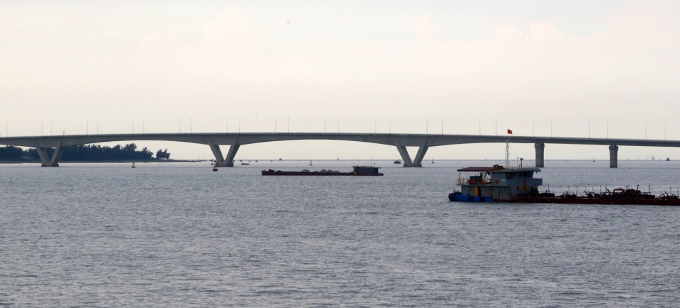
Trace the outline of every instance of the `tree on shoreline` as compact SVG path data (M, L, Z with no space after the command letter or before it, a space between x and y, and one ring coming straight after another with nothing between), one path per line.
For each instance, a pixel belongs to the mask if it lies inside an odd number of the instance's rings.
M132 143L124 146L118 145L113 147L97 145L81 145L65 147L60 160L63 161L111 161L134 160L153 160L153 152L149 151L146 147L141 150L137 150L136 144ZM33 148L25 150L19 147L13 146L0 147L0 160L5 161L28 161L40 159L37 151ZM170 155L166 150L162 152L164 159L168 159ZM55 150L49 147L46 152L51 156ZM154 159L162 159L158 157Z
M159 159L169 159L170 155L171 154L167 152L167 149L164 150L160 149L156 152L156 158Z

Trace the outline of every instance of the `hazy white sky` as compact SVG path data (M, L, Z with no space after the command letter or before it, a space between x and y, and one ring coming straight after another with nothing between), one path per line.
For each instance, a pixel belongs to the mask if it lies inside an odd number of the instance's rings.
M409 133L442 132L464 134L494 134L510 128L518 135L551 135L560 136L589 136L598 137L609 137L646 138L653 139L680 139L680 90L680 1L537 1L290 1L0 1L0 109L1 135L24 135L128 132L135 131L162 132L187 131L202 132L226 131L244 131L288 131L304 131L338 131L361 132L389 132L400 132ZM392 147L328 141L320 142L282 142L241 147L238 157L347 157L398 158L398 152ZM504 144L431 148L426 158L503 158ZM607 147L547 145L546 158L608 157ZM141 146L168 148L175 158L210 157L209 147L165 142L136 142ZM621 147L619 157L674 156L680 159L680 150L672 149ZM512 148L518 156L533 157L533 145L518 145Z

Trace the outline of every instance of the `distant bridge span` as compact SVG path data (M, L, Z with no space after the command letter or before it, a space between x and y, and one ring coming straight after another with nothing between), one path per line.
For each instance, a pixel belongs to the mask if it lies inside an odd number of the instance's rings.
M429 147L448 145L478 143L504 143L507 139L511 143L534 143L536 152L536 167L544 167L544 149L546 143L555 144L608 145L610 153L610 168L617 168L618 146L680 147L680 140L615 139L609 138L552 137L479 135L410 134L340 133L301 133L172 133L69 135L4 137L0 138L0 145L10 145L36 148L42 162L42 166L49 167L57 167L63 148L69 146L106 142L143 140L158 141L171 141L204 144L209 146L215 156L217 166L232 167L237 151L241 145L278 141L303 140L334 140L364 142L395 146L404 162L404 167L421 167L423 159ZM406 149L407 145L420 148L413 161ZM230 145L226 158L222 153L220 145ZM47 148L55 148L52 157L48 155Z

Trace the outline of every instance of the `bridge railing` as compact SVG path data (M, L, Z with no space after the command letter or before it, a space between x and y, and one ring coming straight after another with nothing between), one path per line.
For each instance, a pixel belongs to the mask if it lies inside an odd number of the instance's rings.
M482 137L507 138L512 142L513 139L535 139L538 141L549 139L556 140L601 140L647 142L679 142L680 140L654 139L626 138L605 138L583 137L567 137L545 136L525 136L517 135L513 136L497 135L448 134L428 134L406 133L383 133L335 132L191 132L189 133L120 133L98 134L38 135L12 136L0 136L0 139L39 138L80 137L96 137L133 136L137 137L148 136L191 136L202 135L209 136L232 135L295 135L323 135L327 136L332 135L343 136L341 135L360 136L370 135L389 136L407 136L420 137L424 136L431 137L454 137L473 138Z

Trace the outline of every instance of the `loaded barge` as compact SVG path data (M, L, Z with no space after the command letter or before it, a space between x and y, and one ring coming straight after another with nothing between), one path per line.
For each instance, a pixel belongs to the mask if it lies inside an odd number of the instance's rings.
M599 193L585 191L583 196L572 193L564 193L559 195L546 191L541 193L537 190L542 183L542 179L533 177L536 172L540 172L540 168L505 168L501 166L495 165L491 167L470 167L459 169L458 185L460 185L460 191L455 191L449 194L449 200L455 202L497 202L520 203L554 203L577 204L618 204L641 205L671 205L680 206L680 200L677 195L667 193L657 196L647 192L642 192L638 189L620 188ZM475 174L468 177L459 176L462 172Z
M305 169L301 171L285 171L269 169L270 170L262 170L262 175L265 176L383 176L383 173L379 173L379 167L365 166L353 166L353 171L349 172L343 172L331 170L311 171Z

